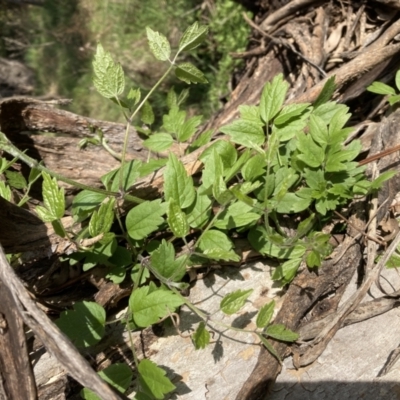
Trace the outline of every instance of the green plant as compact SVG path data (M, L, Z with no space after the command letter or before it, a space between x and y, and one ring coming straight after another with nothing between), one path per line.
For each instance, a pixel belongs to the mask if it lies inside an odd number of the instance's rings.
M208 29L195 23L187 29L180 40L176 54L171 58L171 47L165 36L147 27L147 35L150 48L156 58L170 64L165 74L143 98L140 88L131 88L124 97L125 79L123 69L99 44L93 64L95 87L101 95L119 106L126 121L125 144L120 155L121 167L101 177L104 189L84 188L73 200L72 213L76 221L81 222L83 229L77 234L65 230L60 222L65 210L62 190L58 188L56 178L79 187L83 186L48 170L18 150L0 132L0 147L43 173L44 207L37 208L38 215L45 221L53 223L61 235L76 243L78 251L66 258L72 264L80 262L86 272L99 263L108 267L108 278L117 284L130 278L134 284L124 322L129 330L142 329L170 317L178 307L185 305L203 320L191 335L196 349L204 348L210 341L209 330L232 329L256 334L267 349L279 359L269 339L293 342L299 336L282 325L271 323L275 304L272 300L257 312L256 330L239 329L214 320L212 316L195 306L179 292L189 286L183 279L188 269L196 265L224 261L240 261L232 236L247 237L252 246L262 254L281 260L272 277L283 285L290 283L301 264L316 269L330 252L329 235L320 231L337 207L344 206L356 196L364 196L394 174L388 172L372 183L368 181L355 159L361 150L357 140L346 146L344 142L351 130L345 127L350 115L346 106L329 101L335 87L333 78L329 80L314 104L293 104L284 106L288 85L280 74L265 85L259 106L241 106L239 119L220 129L229 139L212 142L199 158L205 165L197 181L188 175L181 160L173 153L161 160L149 158L148 162L126 161L125 157L129 128L137 115L143 121L139 131L148 137L144 143L153 152L167 151L174 142L182 146L181 154L188 153L211 141L212 132L195 135L201 120L198 116L188 118L186 111L181 109L186 92L178 94L172 89L168 95L168 112L163 116L160 131L152 126L157 126L150 102L151 95L170 71L174 70L177 78L189 84L206 82L203 73L191 64L177 62L179 53L194 50L204 39ZM105 310L95 303L84 302L61 314L58 324L80 348L96 344L104 334ZM175 387L165 375L165 371L147 359L139 361L132 345L132 352L138 376L137 399L162 398ZM165 165L163 198L145 201L129 195L129 189L139 177L145 176ZM131 370L121 363L101 372L103 378L122 391L126 390L132 377ZM239 312L253 290L238 290L222 298L219 309L229 315ZM132 207L126 216L119 213L121 200ZM84 388L82 396L93 400L93 394ZM155 234L164 231L164 237L160 243ZM81 246L80 239L88 239L91 245ZM116 218L119 230L112 229ZM152 275L157 283L147 280ZM11 165L2 163L4 170Z
M395 80L395 84L397 89L396 93L396 89L384 83L376 81L371 84L371 85L367 87L367 90L373 93L385 95L388 95L388 99L387 99L390 105L392 106L400 101L400 94L398 94L398 91L400 91L400 70L396 72Z

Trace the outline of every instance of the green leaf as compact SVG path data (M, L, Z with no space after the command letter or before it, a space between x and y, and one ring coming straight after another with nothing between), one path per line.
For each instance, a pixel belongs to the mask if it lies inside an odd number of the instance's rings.
M275 339L287 342L292 342L296 341L299 337L299 335L291 330L286 328L284 325L279 324L275 324L267 327L265 331L265 334Z
M273 280L280 280L282 284L286 284L292 281L295 276L298 269L302 260L301 258L293 258L283 263L278 267L275 270L272 277Z
M132 293L129 300L130 309L133 313L134 322L140 327L146 327L156 323L162 318L168 315L181 305L184 304L184 300L169 290L160 289L156 289L149 294L149 285L135 289Z
M160 399L160 400L164 399L164 395L174 390L175 387L170 380L166 376L166 371L159 367L154 363L149 360L145 359L140 362L138 367L139 377L139 381L141 389L151 398Z
M177 78L184 82L188 84L195 83L193 84L202 83L206 83L208 82L203 73L196 67L192 64L188 62L184 63L179 64L175 70L175 74Z
M109 198L107 202L103 202L100 207L98 211L94 211L91 218L89 225L89 232L92 237L94 237L102 233L106 233L110 231L112 224L114 220L114 212L115 198Z
M275 301L273 300L266 304L259 310L256 321L256 326L259 328L263 328L267 326L270 322L274 312L275 305Z
M52 220L48 220L45 222L50 222L53 220L59 219L63 217L65 210L65 202L64 189L58 187L56 178L51 178L51 176L45 172L43 172L43 179L42 192L44 205L48 212L49 218L51 215Z
M142 269L140 264L138 264L134 266L134 267L131 271L131 276L132 282L136 283L139 287L139 285L143 285L150 276L150 271L146 268ZM140 278L139 276L140 273Z
M7 170L6 169L5 173L9 186L10 186L17 189L24 189L27 187L27 183L23 175L19 172L15 172Z
M247 299L253 291L253 289L245 290L240 290L227 294L222 300L220 304L220 309L226 314L231 315L235 313L241 309L244 305Z
M193 228L199 228L203 227L206 222L208 222L211 215L211 208L212 200L206 195L200 195L199 192L196 192L196 200L194 204L187 210L188 214L188 221L189 225Z
M172 279L176 282L182 279L186 272L186 266L180 257L175 261L175 251L173 245L163 239L159 247L151 253L150 260L152 266L160 275L166 279Z
M254 145L261 146L265 143L265 136L262 127L258 124L255 123L248 120L239 119L234 121L230 124L226 126L221 127L220 131L230 136L233 142L250 148L254 148Z
M396 73L395 78L395 83L398 90L400 90L400 71L399 69Z
M395 89L388 85L381 82L373 82L369 87L368 85L367 90L370 92L383 95L395 95L396 93Z
M397 103L400 102L400 95L396 95L394 96L390 96L388 99L389 104L392 106Z
M123 171L123 190L127 190L133 185L140 174L141 162L137 160L132 160L125 163ZM111 191L118 192L119 190L121 169L119 168L112 171L111 173L114 173L111 184L110 189Z
M184 209L192 205L195 199L195 192L192 178L188 176L182 162L172 153L170 153L166 168L164 174L164 192L166 201L168 201L172 198L176 201L180 208Z
M231 180L238 172L242 167L252 156L251 151L250 149L246 149L232 167L225 171L225 177L227 182Z
M97 208L98 206L106 197L105 195L87 190L84 190L74 197L72 204L72 212L74 216L83 216L87 215Z
M306 261L307 265L309 268L320 267L321 265L321 257L320 253L314 250L312 250L307 254Z
M153 31L150 27L146 27L146 32L150 49L154 55L158 60L164 61L169 59L171 51L170 45L166 37L158 32Z
M302 118L303 119L296 119L287 123L287 124L277 127L274 124L272 132L277 135L280 142L288 141L299 135L304 133L304 130L307 125L307 120Z
M323 104L330 100L333 95L333 94L336 89L335 79L335 75L334 75L328 79L325 83L323 88L319 95L313 104L313 107L316 109L322 105Z
M173 142L173 139L171 135L167 133L158 133L152 135L147 139L143 141L143 145L152 151L157 152L162 152L168 149L172 146Z
M267 163L265 157L260 154L257 154L248 160L241 170L243 177L246 181L253 181L257 178L261 176L265 175L266 171Z
M202 183L205 191L213 187L215 181L223 176L223 165L222 160L215 148L213 148L210 155L206 158L205 162L203 159L204 164L204 168L202 176ZM204 192L199 192L202 193Z
M232 249L233 245L227 235L220 231L212 229L210 229L203 234L197 246L203 251L210 249L220 249L228 251Z
M205 39L206 35L208 31L208 27L200 25L196 22L188 28L187 28L182 37L179 43L179 51L189 51L194 49L200 45Z
M284 102L289 85L283 79L283 74L277 74L271 82L267 82L264 88L261 96L260 105L260 113L263 120L266 124L270 122L279 112Z
M139 88L135 89L131 88L128 93L126 101L128 108L132 109L140 100L141 96L141 93Z
M327 125L324 121L323 119L316 115L312 114L310 117L309 132L314 141L324 150L329 142L328 129Z
M7 201L11 201L12 194L11 189L8 185L6 185L4 181L0 181L0 196L7 200ZM42 217L41 219L43 220Z
M205 145L210 142L212 136L214 131L212 130L208 130L204 132L189 146L189 152L192 152L198 148L199 148Z
M203 163L206 163L208 158L209 158L214 150L218 153L222 161L224 169L231 168L237 160L237 151L235 147L229 142L225 140L217 140L203 152L199 158Z
M175 91L173 85L168 92L167 95L167 105L169 109L173 108L178 106L177 101L177 95Z
M231 229L240 227L245 226L256 221L260 219L260 215L254 212L250 212L254 209L252 207L242 203L236 202L230 206L220 214L214 224L214 227L221 229Z
M181 209L179 205L175 202L174 198L170 198L169 202L168 215L167 221L170 228L174 236L178 238L183 238L188 235L189 230L189 226L186 215Z
M291 104L284 107L281 110L274 120L274 124L276 125L280 125L284 124L294 117L297 117L303 113L303 111L307 109L310 105L310 103L303 103L299 104Z
M152 159L148 162L141 165L139 169L139 171L140 177L144 177L166 165L167 161L166 157L165 159Z
M226 185L222 176L218 176L214 182L212 189L212 193L215 199L220 205L225 206L231 202L234 199L234 195L227 189Z
M248 120L261 126L265 125L261 119L260 114L259 107L255 106L243 105L239 105L240 118L243 120Z
M306 164L312 167L316 168L320 167L324 160L324 151L321 147L316 144L310 135L299 134L297 138L298 139L297 146L301 153L297 157Z
M141 120L144 124L151 125L154 123L155 119L154 113L152 107L148 101L146 101L143 105L141 109Z
M398 172L394 170L390 171L387 171L383 173L377 178L373 181L371 183L371 190L375 190L381 188L382 184L386 181L389 180L396 175L397 175Z
M105 381L111 385L119 391L119 392L124 393L129 387L132 380L133 374L131 370L128 365L120 363L116 363L107 367L99 372L99 376ZM87 400L102 400L90 390L84 387L81 392L81 397Z
M177 133L181 128L181 127L184 123L186 116L186 112L182 110L181 109L180 111L178 106L173 106L169 111L169 113L163 116L163 126L167 132L171 133L176 135Z
M93 62L94 74L93 82L97 91L105 98L116 98L123 92L125 84L124 73L120 64L115 63L112 58L110 53L105 52L101 44L99 42Z
M399 268L400 266L400 255L394 253L389 259L386 264L386 268L390 269L393 268Z
M204 323L202 320L198 326L196 330L192 335L192 340L196 350L203 349L209 344L210 340L210 334L206 328Z
M196 131L201 122L202 118L202 116L195 116L191 118L190 118L181 125L177 131L177 140L180 142L185 142L189 140L193 135Z
M60 318L56 321L56 325L68 336L75 346L82 348L86 348L95 344L104 336L106 315L105 310L101 306L94 302L85 302L78 302L74 304L74 310L68 310L61 313Z
M147 201L140 204L128 212L126 220L126 226L129 236L136 240L144 239L151 233L157 230L164 221L162 217L165 213L164 209L161 205L161 198L153 201Z
M305 198L300 197L294 193L286 193L277 205L276 210L279 213L285 214L286 213L298 213L305 210L309 207L311 203L311 199Z
M259 337L261 341L267 350L281 363L282 363L282 361L278 354L270 342L264 337L260 334L258 334Z
M205 250L204 249L203 253L206 257L212 259L216 260L233 261L238 262L241 260L240 256L236 254L233 250L224 250L220 248L209 248Z

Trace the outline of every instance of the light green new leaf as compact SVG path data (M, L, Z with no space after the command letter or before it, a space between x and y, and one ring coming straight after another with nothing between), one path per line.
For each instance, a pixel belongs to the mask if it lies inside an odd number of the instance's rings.
M306 198L302 198L298 196L294 193L286 193L277 205L276 209L278 213L284 213L282 214L291 213L297 213L303 211L309 207L311 203L311 199Z
M204 168L202 176L202 183L205 191L213 187L214 183L218 178L223 176L223 169L224 171L223 163L221 157L218 153L214 147L210 154L206 158L206 160L203 160L204 164ZM203 191L199 192L203 194Z
M216 152L220 157L222 161L224 169L231 168L237 160L237 150L233 144L225 140L217 140L203 152L199 158L203 163L206 163L208 158L213 154L214 148Z
M230 136L232 141L236 143L250 148L254 148L254 145L261 146L265 143L265 136L262 127L258 124L248 120L239 119L234 121L230 124L220 128L220 131Z
M182 210L192 205L195 199L195 192L192 178L188 176L182 162L172 153L170 153L164 175L164 190L166 202L173 198Z
M239 107L240 117L242 120L248 120L261 126L265 125L264 124L262 120L261 120L259 107L255 106L244 105L240 105Z
M263 328L267 326L270 322L274 312L275 305L275 301L273 299L272 301L266 304L259 310L256 321L256 326L259 328Z
M182 238L188 235L189 230L189 226L186 215L181 209L179 205L175 202L174 198L170 198L169 202L168 215L167 221L170 228L174 236L178 238Z
M208 27L199 25L196 21L194 24L187 28L182 37L179 43L179 51L189 51L194 49L200 45L203 42L208 31Z
M226 185L222 176L217 176L212 188L212 192L215 199L220 205L225 206L228 204L234 199L234 195L227 189Z
M214 224L214 227L221 229L231 229L239 227L245 226L256 221L260 218L260 215L252 211L253 207L248 205L241 202L236 202L228 207L225 211L220 214Z
M123 92L125 84L124 73L120 64L115 63L112 58L110 53L105 52L101 44L99 42L93 62L94 74L93 82L96 89L103 97L110 98L116 98Z
M286 94L289 86L287 82L283 80L283 74L277 74L271 82L267 82L263 90L260 101L260 113L261 117L266 124L270 122L279 112L285 100Z
M206 257L214 260L235 261L237 262L241 260L240 256L233 251L235 250L224 250L220 248L210 248L205 250L204 249L203 253Z
M128 93L126 101L127 106L131 109L140 101L141 95L140 89L138 88L135 89L131 88Z
M245 164L241 170L244 180L252 182L257 178L264 175L266 172L267 162L264 155L258 154L249 159Z
M177 135L177 134L181 128L185 121L186 115L186 111L181 110L180 111L178 106L173 106L169 111L169 113L164 115L163 118L163 126L166 131L172 134Z
M247 299L253 291L253 289L245 290L240 290L227 294L222 300L220 304L220 308L224 313L229 315L233 314L241 309L244 305Z
M395 95L396 93L395 89L388 85L384 83L380 82L374 82L369 86L368 85L367 90L370 92L383 95Z
M53 216L53 220L59 219L63 217L65 210L65 202L64 189L58 187L56 178L51 178L51 176L45 172L41 175L43 175L43 181L42 190L43 200L45 208L49 211L49 215Z
M290 259L287 261L283 263L278 267L275 270L272 277L273 280L277 280L281 281L282 284L286 284L292 281L299 267L302 260L301 258L293 258L295 259Z
M3 181L0 181L0 196L8 201L10 201L12 196L11 188ZM41 219L45 221L42 217Z
M119 392L124 393L128 388L132 380L133 375L132 371L127 364L117 363L109 366L104 369L98 373L101 378L108 383L118 390ZM84 387L81 392L82 398L86 400L102 400L90 390Z
M398 173L397 171L393 170L391 171L387 171L383 173L377 178L373 181L371 183L371 189L374 190L379 189L385 181L389 180L390 179Z
M163 35L158 32L153 31L150 27L146 27L146 32L150 48L155 57L159 60L164 61L169 59L171 51L170 45L167 38Z
M400 90L400 70L398 70L395 76L395 83L398 90Z
M208 82L203 73L196 67L192 64L188 62L184 63L179 64L175 70L175 74L177 78L183 81L188 84L195 83L193 84L202 83L206 83Z
M196 350L203 349L209 344L210 340L210 334L206 328L204 323L202 320L198 326L196 330L192 335L192 340Z
M181 305L184 304L184 300L169 290L157 289L149 293L150 286L146 286L135 289L132 293L129 300L130 309L133 313L134 322L140 327L146 327L156 323L162 318L168 315Z
M397 103L400 102L400 95L396 95L394 96L390 96L388 99L389 104L392 106Z
M320 167L324 160L325 154L323 149L315 143L311 136L303 134L299 134L297 138L298 139L297 144L297 148L302 152L297 157L302 161L308 165L312 167L316 168Z
M143 141L143 145L152 151L157 152L162 152L168 149L172 146L173 142L173 139L171 135L167 133L158 133L152 135L147 139Z
M74 310L68 310L61 313L60 318L56 321L56 325L64 332L77 347L84 348L91 346L97 343L104 336L106 315L105 310L101 306L94 302L78 302L74 304Z
M274 124L278 126L284 124L294 117L297 117L303 113L303 111L307 109L310 105L310 103L303 103L299 104L291 104L284 107L282 109L279 113L274 120Z
M319 107L323 104L330 100L333 94L336 89L335 79L335 75L334 75L327 80L322 90L317 98L313 104L313 106L315 109Z
M148 125L152 125L154 123L155 117L152 106L150 104L147 100L143 105L141 109L141 120L144 124Z
M142 391L151 398L153 398L161 400L165 398L164 395L174 390L176 388L169 379L165 376L166 374L165 370L164 370L151 361L147 359L143 359L139 364L138 368L139 376L139 381Z
M189 154L198 148L203 146L210 142L214 132L213 130L208 130L204 132L189 146Z
M299 337L299 335L289 329L288 329L283 325L279 324L275 324L267 327L265 331L265 334L275 339L288 342L292 342L296 341Z
M107 202L103 202L100 207L98 211L94 211L92 215L91 219L89 223L89 232L92 237L94 237L100 234L109 232L111 227L114 220L114 212L115 198L110 198Z
M330 142L328 134L328 129L327 125L322 118L313 114L310 117L309 132L311 136L318 145L324 150L329 142Z
M144 177L166 165L167 161L166 157L165 159L150 159L148 163L144 163L140 166L139 171L140 177Z
M164 207L161 206L161 199L156 199L158 200L144 202L135 207L128 212L126 220L126 226L129 236L136 240L139 240L147 237L151 233L157 230L164 221L162 217L165 212Z

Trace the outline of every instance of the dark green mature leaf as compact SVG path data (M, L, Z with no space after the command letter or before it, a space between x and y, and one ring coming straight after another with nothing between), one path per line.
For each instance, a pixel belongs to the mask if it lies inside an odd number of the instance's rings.
M257 178L261 176L265 175L266 172L267 162L264 156L260 154L257 154L249 159L245 164L241 170L243 177L246 181L253 181Z
M116 98L123 92L125 84L124 73L120 64L115 63L112 58L110 53L105 52L100 42L97 46L95 57L93 62L94 74L93 82L96 89L103 97L110 98Z
M159 247L151 253L150 260L152 266L160 275L166 279L171 279L171 278L175 281L180 281L186 272L186 266L184 262L179 258L175 260L175 251L173 245L163 239Z
M333 94L336 89L335 79L335 75L333 75L326 81L322 90L317 98L313 104L314 108L317 108L328 101L329 101Z
M206 195L200 195L199 192L201 188L196 193L196 200L194 204L187 210L188 214L188 221L190 226L194 228L201 228L209 219L211 215L211 208L212 200Z
M265 347L279 362L280 363L282 363L282 361L278 354L272 345L262 334L258 334L259 337L261 341Z
M139 171L140 177L143 177L157 170L166 165L167 161L167 159L151 159L149 162L145 163L140 166Z
M119 391L119 392L124 393L129 387L132 380L133 375L132 371L127 364L116 363L107 367L99 372L99 376L105 381L111 385ZM85 387L81 392L81 396L86 400L102 400L90 390Z
M140 169L142 165L141 161L136 160L132 160L125 163L123 171L123 189L127 190L134 184L136 180L140 175ZM108 189L115 192L119 192L120 181L121 167L110 172L110 178L111 184ZM107 187L108 185L105 183L107 179L107 175L102 177L103 184Z
M208 26L201 26L196 22L188 28L184 33L179 43L179 51L189 51L194 49L200 45L205 39L206 35L208 31Z
M198 148L203 146L210 142L214 132L213 130L208 130L204 132L189 146L189 153L192 152Z
M234 195L227 189L226 185L222 176L218 176L215 181L212 188L212 192L215 199L220 205L225 206L231 202L234 198Z
M205 250L204 249L203 253L206 257L214 260L235 261L237 262L241 260L240 256L233 251L234 250L224 250L220 248L210 248Z
M164 399L164 395L174 390L176 388L169 379L165 376L166 374L165 370L164 370L151 361L144 358L139 364L138 368L139 376L139 381L141 388L145 394L153 398L161 400Z
M210 155L206 159L204 162L204 168L202 176L202 181L204 189L207 190L213 187L215 181L223 176L223 164L222 160L220 156L217 152L215 148L213 148ZM204 192L199 192L202 193Z
M267 335L275 339L288 342L292 342L296 341L299 337L299 335L291 330L286 328L285 326L280 324L275 324L277 325L271 325L266 328L265 333Z
M92 237L94 237L102 233L107 233L110 229L114 220L114 212L115 198L110 198L107 202L103 202L100 207L98 211L95 210L92 215L91 219L89 223L89 232Z
M226 314L230 315L235 313L241 309L244 305L247 299L253 291L253 289L245 290L240 290L227 294L222 300L220 304L220 309Z
M79 216L83 217L88 215L91 212L97 208L97 207L106 197L105 195L87 190L83 190L74 197L72 204L72 212L74 216Z
M239 119L226 126L221 127L220 131L230 136L232 141L238 144L251 148L255 145L260 146L265 142L265 136L262 127L258 124L248 120Z
M260 113L262 118L265 123L269 123L279 112L284 102L288 88L289 86L287 82L283 80L283 74L277 74L271 82L267 82L264 88L261 96L260 105Z
M217 140L203 152L199 158L204 164L211 155L214 150L217 152L221 159L224 167L224 169L231 168L237 160L237 151L235 147L229 142L225 140Z
M163 35L158 32L153 31L150 27L146 27L146 32L150 48L155 57L159 60L164 61L169 59L171 51L170 45L167 38Z
M152 135L147 139L143 141L143 145L152 151L157 152L162 152L168 149L172 146L173 142L173 139L171 135L167 133L158 133Z
M228 207L224 212L220 214L214 224L214 227L221 229L231 229L239 227L245 226L256 221L260 219L260 215L252 211L254 207L247 205L240 202L236 202Z
M167 221L170 228L174 236L178 238L183 238L188 234L189 230L189 226L186 215L181 209L179 205L178 205L173 198L170 198L169 203L168 213L168 217Z
M148 286L144 286L134 290L131 295L129 301L130 310L133 312L133 318L135 323L140 327L146 327L156 323L162 318L168 315L181 305L184 304L184 300L169 290L157 289L151 292L149 291L150 287Z
M61 313L60 318L56 321L56 325L64 332L77 347L84 348L94 345L103 337L106 317L105 310L101 306L94 302L85 302L78 302L74 304L74 310L68 310Z
M188 84L195 83L193 84L202 83L208 83L208 82L203 73L196 67L192 64L188 62L184 63L179 64L175 70L175 74L177 78L183 81Z
M27 187L27 183L24 177L21 173L7 170L6 169L5 174L7 179L7 183L12 187L16 188L17 189L23 189Z
M126 226L129 236L137 240L145 238L151 233L157 230L164 221L162 217L165 213L164 207L161 206L161 198L153 201L147 201L140 204L128 212L126 220Z
M275 305L275 301L273 300L266 304L259 310L256 321L256 326L259 328L263 328L267 326L270 322L274 312Z
M297 213L306 210L310 205L312 200L308 198L304 198L300 197L294 193L286 193L282 198L277 205L276 209L278 213L284 213L282 214L291 213Z
M204 323L202 320L198 326L196 330L192 335L192 340L196 350L201 349L203 349L209 344L210 340L210 334L206 328Z
M172 197L182 210L192 205L195 199L195 192L192 178L188 176L182 162L172 153L170 153L164 175L164 188L165 198L168 202Z
M301 153L297 157L306 164L312 167L316 168L320 167L324 160L324 150L314 142L313 138L309 135L303 135L298 135L297 140L298 138L297 146Z

